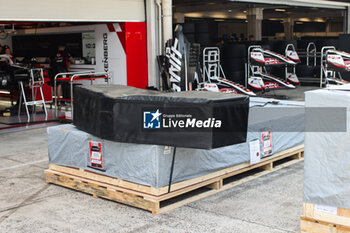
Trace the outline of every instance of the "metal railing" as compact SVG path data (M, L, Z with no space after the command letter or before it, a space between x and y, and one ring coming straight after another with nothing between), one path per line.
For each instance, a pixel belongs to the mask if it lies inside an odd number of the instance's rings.
M99 72L87 71L85 72L74 72L58 73L55 77L54 85L55 101L55 108L56 116L57 116L58 105L57 104L59 99L61 99L57 97L57 89L56 91L57 85L57 80L65 82L69 82L70 86L70 100L69 100L71 107L71 120L73 120L73 112L74 108L73 101L73 83L76 81L84 81L89 80L91 81L91 85L93 85L93 81L97 79L105 79L108 85L109 84L110 84L111 75L107 72ZM87 76L88 77L80 78L83 76ZM69 77L66 76L69 75Z

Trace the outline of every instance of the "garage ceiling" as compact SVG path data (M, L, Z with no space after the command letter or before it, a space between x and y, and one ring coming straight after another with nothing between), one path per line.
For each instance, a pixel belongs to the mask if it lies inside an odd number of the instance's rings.
M239 2L224 0L213 1L213 0L196 1L178 0L174 0L174 11L184 13L185 17L192 18L240 19L247 19L247 9L257 7L264 9L263 15L264 19L277 20L282 20L285 18L293 18L293 19L307 22L310 21L322 22L328 20L342 21L344 15L343 10L337 9L328 9L316 7L303 7L282 5L260 4L253 4L245 2Z

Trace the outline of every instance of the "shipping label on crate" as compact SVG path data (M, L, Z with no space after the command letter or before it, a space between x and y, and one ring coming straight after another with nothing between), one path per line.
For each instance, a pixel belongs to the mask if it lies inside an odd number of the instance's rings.
M266 157L267 156L272 155L273 152L272 147L272 137L270 129L269 131L265 131L261 133L262 142L262 146L263 152L262 157Z
M338 211L337 207L329 206L325 205L321 205L315 204L314 209L314 211L322 212L334 215L337 215L337 209Z
M250 164L254 164L260 162L261 158L260 150L260 146L259 139L257 138L250 140L249 144L250 154Z
M102 170L104 169L103 166L103 160L102 147L102 143L100 142L90 141L89 143L90 161L90 167Z

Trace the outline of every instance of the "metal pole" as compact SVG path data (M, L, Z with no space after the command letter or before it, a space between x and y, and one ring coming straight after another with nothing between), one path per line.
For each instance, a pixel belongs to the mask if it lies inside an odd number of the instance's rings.
M56 118L58 114L57 111L58 106L56 105L58 104L57 99L57 93L56 89L57 83L56 84L58 75L59 74L55 75L54 80L54 91L55 105L55 116Z
M73 122L73 84L74 78L77 76L73 75L71 78L70 83L70 95L71 103L70 101L71 105L71 119Z
M43 93L42 86L44 84L41 84L39 88L41 96L42 101L45 114L45 119L46 121L48 117L47 112L46 105Z
M24 89L23 84L22 80L21 82L20 80L20 85L23 98L25 107L26 109L27 116L28 118L28 122L30 122L30 117L29 110L28 110L26 98Z
M18 117L20 117L21 112L22 98L22 88L21 91L19 102L18 115ZM21 88L21 83L19 83L19 87Z
M188 91L188 78L187 63L187 47L185 42L184 49L184 55L185 71L185 91Z

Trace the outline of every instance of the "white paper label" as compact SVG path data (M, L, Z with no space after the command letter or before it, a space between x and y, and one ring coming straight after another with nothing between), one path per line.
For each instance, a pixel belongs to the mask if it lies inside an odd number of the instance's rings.
M260 162L261 157L260 152L260 146L259 139L257 138L255 139L254 139L249 142L250 156L250 164L254 164Z
M99 152L92 152L91 157L93 159L95 159L100 160L101 158L101 153Z
M264 142L266 143L264 145L267 147L271 147L271 142L269 140Z
M166 155L171 153L171 148L173 147L167 146L164 147L164 153L163 151L164 155Z
M65 114L65 118L71 120L72 120L72 112L70 111L66 111Z
M323 212L335 215L337 215L337 207L328 206L324 205L321 205L315 204L314 208L314 212L315 211Z
M261 133L261 137L262 143L263 153L262 157L268 156L272 154L273 153L272 148L272 136L271 131L266 131Z
M96 160L92 159L91 162L92 163L96 164L100 164L103 163L99 160Z

